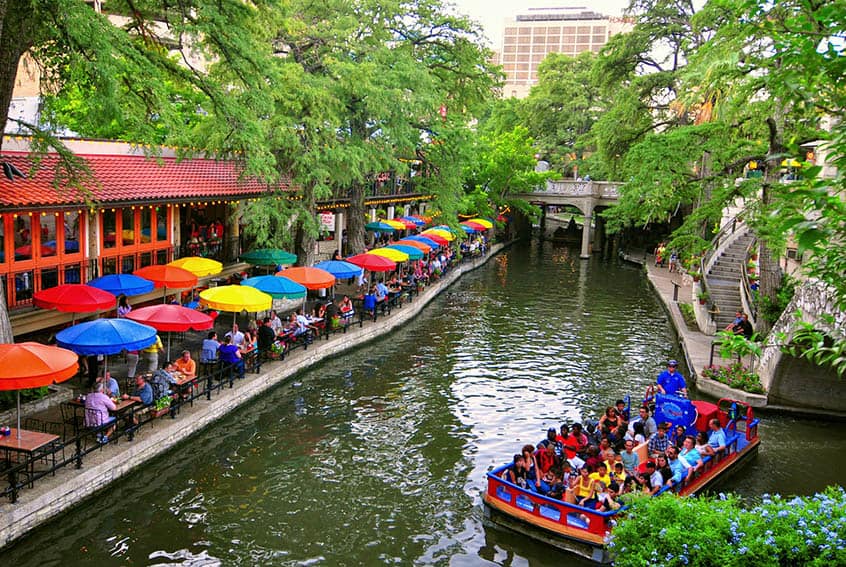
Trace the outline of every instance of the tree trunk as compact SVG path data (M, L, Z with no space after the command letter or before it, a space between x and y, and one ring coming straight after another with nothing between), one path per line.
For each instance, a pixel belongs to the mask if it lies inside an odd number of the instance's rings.
M769 128L769 147L766 172L762 190L761 202L763 214L768 214L772 194L771 189L772 185L779 182L779 175L780 163L785 150L783 139L783 113L781 105L777 104L773 116L767 119L767 124ZM765 239L759 239L759 261L760 279L759 296L768 298L774 305L777 300L777 291L782 281L782 275L778 257L774 255ZM772 325L761 317L758 321L758 331L763 334L768 333Z
M349 192L350 204L347 220L347 234L350 254L358 254L364 252L366 244L365 241L365 234L364 221L366 213L365 208L365 191L364 186L360 183L354 183Z

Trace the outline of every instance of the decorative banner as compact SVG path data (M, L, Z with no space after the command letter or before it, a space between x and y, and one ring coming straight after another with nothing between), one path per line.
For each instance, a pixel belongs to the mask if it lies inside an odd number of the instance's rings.
M319 212L321 228L330 232L333 232L335 228L335 213L331 212Z

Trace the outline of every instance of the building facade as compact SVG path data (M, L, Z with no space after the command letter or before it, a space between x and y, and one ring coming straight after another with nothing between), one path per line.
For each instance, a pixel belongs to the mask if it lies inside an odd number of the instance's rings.
M548 53L559 53L574 56L587 51L598 53L612 35L631 29L631 24L623 18L613 18L581 8L557 8L531 9L524 13L505 20L503 39L499 54L499 60L506 76L503 92L504 97L525 98L538 79L538 67Z

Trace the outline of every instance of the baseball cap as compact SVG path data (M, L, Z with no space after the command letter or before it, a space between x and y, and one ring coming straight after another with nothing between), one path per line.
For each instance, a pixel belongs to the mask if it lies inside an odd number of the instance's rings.
M668 361L667 365L670 366L678 366L678 362L676 360L672 359Z

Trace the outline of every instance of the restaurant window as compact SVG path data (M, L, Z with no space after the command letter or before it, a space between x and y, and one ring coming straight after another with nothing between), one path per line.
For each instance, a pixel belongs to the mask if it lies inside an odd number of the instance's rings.
M55 256L57 252L56 217L53 213L49 213L40 217L41 245L41 257L47 257Z
M32 298L33 290L33 271L26 271L15 274L15 289L16 301L20 302L28 300Z
M156 238L157 241L164 242L168 241L167 218L167 210L164 208L160 209L162 210L156 209L156 221L157 225Z
M108 258L103 258L102 263L102 271L103 275L109 275L118 273L117 270L117 259L113 257Z
M123 245L131 245L135 244L135 229L134 222L135 210L128 208L124 208L121 210L122 216L122 241Z
M134 255L128 255L122 257L121 262L121 273L130 274L134 272L135 268L135 259Z
M140 223L141 243L147 243L152 242L155 238L151 230L152 222L151 218L152 216L152 209L146 208L140 210Z
M144 252L139 255L139 268L148 267L146 266L152 265L152 261L153 257L152 252Z
M103 223L103 244L104 248L114 248L116 245L116 214L114 210L106 210L102 213Z
M20 215L15 220L15 229L14 242L15 248L14 252L16 261L28 260L32 259L32 247L31 218L27 215Z
M168 263L168 249L162 249L157 251L156 252L156 264L164 264Z
M58 286L59 284L59 272L58 268L54 267L55 268L43 268L40 270L41 274L41 284L40 288L43 290Z
M78 212L72 211L64 214L64 254L72 254L80 252L80 241L79 237L80 229L80 216Z
M81 268L80 264L72 264L64 266L64 284L77 284L81 283Z

